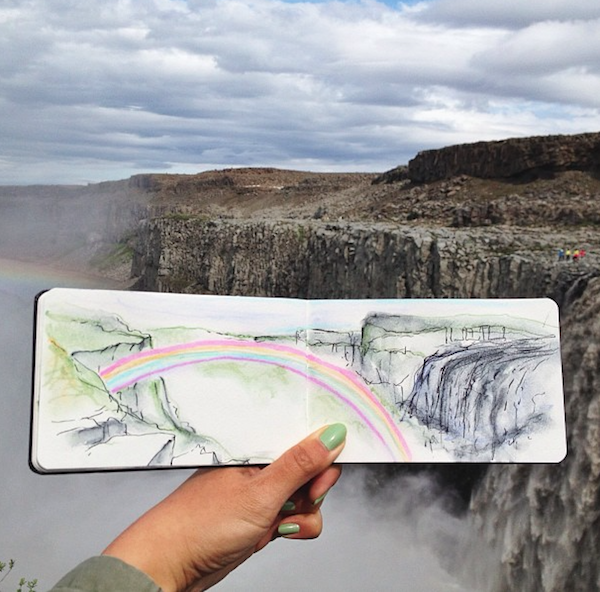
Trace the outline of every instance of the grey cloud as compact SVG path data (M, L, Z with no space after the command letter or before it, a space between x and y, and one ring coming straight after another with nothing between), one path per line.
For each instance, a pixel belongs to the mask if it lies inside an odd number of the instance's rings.
M595 108L599 105L600 80L597 57L600 51L600 20L561 23L555 22L543 22L509 34L481 52L474 54L471 64L479 79L486 86L481 90L497 96L520 97L527 100Z
M386 169L410 151L473 138L471 120L477 120L478 139L495 139L515 132L525 134L529 128L516 126L517 117L502 114L491 105L501 101L525 117L530 101L561 104L572 132L597 128L597 88L598 21L546 22L548 15L558 15L566 3L520 3L517 7L490 0L484 4L490 10L477 21L477 3L460 0L434 0L394 10L378 2L354 3L333 2L291 4L274 0L211 1L151 0L147 2L87 2L32 0L0 9L0 100L5 116L0 123L4 146L0 182L31 182L22 176L30 164L39 176L74 178L68 164L73 155L89 159L88 173L79 169L75 175L104 180L115 171L138 172L144 163L174 171L193 172L205 164L213 168L241 164L287 166L308 163L315 167ZM593 15L588 3L569 2L573 18ZM537 132L554 131L551 121L541 121Z
M563 21L596 19L600 17L600 4L587 0L533 0L508 2L504 0L433 0L422 4L424 9L421 15L423 19L448 25L471 26L481 26L493 28L503 28L516 29L528 26L540 21L553 20Z

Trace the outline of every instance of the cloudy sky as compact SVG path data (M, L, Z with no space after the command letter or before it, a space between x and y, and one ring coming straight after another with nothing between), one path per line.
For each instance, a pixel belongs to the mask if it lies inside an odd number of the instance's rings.
M190 172L232 166L273 166L325 171L382 171L408 161L419 150L456 143L516 136L600 130L600 3L595 0L445 0L403 1L161 0L0 0L0 184L51 182L85 183L126 177L139 172Z

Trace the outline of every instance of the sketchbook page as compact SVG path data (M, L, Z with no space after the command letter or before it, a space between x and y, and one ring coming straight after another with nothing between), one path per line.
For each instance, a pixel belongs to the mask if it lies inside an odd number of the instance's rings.
M549 299L474 300L447 300L380 300L310 301L310 328L307 341L312 357L313 377L309 402L309 414L311 429L340 420L348 425L347 443L340 460L348 462L559 462L566 455L566 441L560 353L558 307Z
M304 375L304 343L297 344L297 335L305 325L306 309L303 300L91 290L53 289L43 294L38 301L32 464L41 472L173 466L261 463L269 462L306 435L306 383Z

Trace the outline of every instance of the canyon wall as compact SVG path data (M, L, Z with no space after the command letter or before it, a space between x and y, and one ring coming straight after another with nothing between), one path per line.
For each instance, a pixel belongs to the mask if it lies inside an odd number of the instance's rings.
M167 216L146 221L139 231L132 272L139 277L137 288L147 290L311 298L458 298L481 298L550 296L562 304L572 290L577 278L595 274L595 268L585 265L557 265L554 245L561 237L524 235L491 228L460 230L401 227L385 224L336 224L311 221L250 221L189 219Z
M0 244L45 258L55 250L128 239L133 251L132 273L138 290L312 298L450 298L551 297L561 308L563 366L569 436L569 457L558 466L491 466L472 497L472 512L486 541L498 550L502 568L497 580L490 576L489 591L520 590L526 592L600 589L600 563L596 560L600 529L600 350L597 343L600 332L600 246L598 242L600 133L470 144L420 153L407 165L382 176L374 186L369 178L356 188L311 177L268 170L219 173L193 176L139 175L127 181L76 188L0 188ZM560 247L585 246L589 254L578 263L557 261L556 250ZM516 192L527 179L551 177L566 172L559 192L544 184ZM502 184L471 184L471 178L439 186L435 182L460 176L502 179ZM489 212L497 202L502 206L503 216L474 216L475 210ZM411 212L399 222L391 217L403 208ZM577 184L572 183L573 171L587 171ZM463 212L452 229L447 221L458 217L451 212Z
M493 589L499 592L510 590L558 592L588 592L600 589L600 567L596 552L600 545L600 342L600 277L591 280L579 298L570 306L562 310L562 352L568 438L568 457L559 465L533 465L492 466L472 499L472 509L484 538L488 544L496 546L502 567Z

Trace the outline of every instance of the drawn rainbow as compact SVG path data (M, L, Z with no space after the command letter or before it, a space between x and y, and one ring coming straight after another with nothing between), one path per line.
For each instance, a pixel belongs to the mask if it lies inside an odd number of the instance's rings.
M389 452L392 460L411 461L410 450L396 423L387 410L354 371L336 366L309 353L284 344L227 339L198 341L142 351L122 358L100 371L100 375L110 392L115 393L150 377L160 375L177 368L195 364L220 361L241 361L276 366L301 376L327 391L353 411Z

